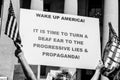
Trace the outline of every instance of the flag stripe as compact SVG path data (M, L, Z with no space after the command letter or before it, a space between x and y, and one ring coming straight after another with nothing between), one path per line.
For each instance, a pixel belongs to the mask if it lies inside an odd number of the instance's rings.
M120 58L120 53L117 52L116 55L116 57Z
M13 34L15 27L16 23L16 19L14 19L12 26L13 26L11 30L11 36L9 37L13 37L14 32Z
M12 38L14 39L16 33L17 27L17 23L15 23L15 27L13 31L13 37Z
M8 15L6 26L5 31L6 36L8 32L8 26L9 28L8 24L9 26L9 22L11 18L12 17Z
M117 53L120 53L120 49L117 49Z
M117 58L116 56L114 59L115 62L118 62L119 60L118 56Z
M14 34L15 34L15 38L14 36L13 40L17 40L15 39L19 37L17 37L18 33L18 27L16 27L16 30Z
M120 39L120 26L119 28L120 24L120 0L118 0L118 32L119 32L118 36Z
M109 51L108 57L112 57L113 52L111 51Z
M11 26L10 27L13 17L11 17L8 23L8 29L7 27L8 31L7 29L7 35L9 35L10 28Z
M11 37L11 33L13 26L14 21L14 17L12 17L9 25L10 29L9 27L9 35L7 36Z
M104 64L107 69L108 65L108 62L110 62L110 60L111 59L107 58Z

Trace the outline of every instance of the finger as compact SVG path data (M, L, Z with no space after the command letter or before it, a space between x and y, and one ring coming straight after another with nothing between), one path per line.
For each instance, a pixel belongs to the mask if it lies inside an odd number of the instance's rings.
M16 43L17 46L21 48L21 45L18 43Z
M17 49L21 49L22 45L20 43L16 42L14 42L15 45Z

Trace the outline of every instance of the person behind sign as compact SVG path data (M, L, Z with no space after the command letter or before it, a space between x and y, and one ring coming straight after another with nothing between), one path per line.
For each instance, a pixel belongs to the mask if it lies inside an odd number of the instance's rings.
M21 49L21 45L17 42L14 42L15 46L16 46L15 55L18 59L22 67L24 73L27 79L28 80L37 80L32 70L28 64Z
M25 75L28 80L37 80L32 70L28 64L21 49L21 44L20 46L19 42L14 42L15 46L16 46L15 55L18 59L22 67L23 71ZM92 80L98 80L100 76L101 72L100 74L101 69L103 66L102 62L100 61L96 69L95 73L91 79ZM101 79L104 80L108 80L106 79Z
M28 64L21 49L21 45L17 42L14 42L15 46L16 46L15 55L18 59L22 67L24 73L27 79L28 80L37 80L32 70ZM103 75L102 75L101 71L104 67L103 63L101 62L103 61L100 61L96 68L95 74L93 76L90 80L99 80L99 77L101 77L101 80L120 80L120 68L117 69L117 73L116 74L116 70L113 72L109 74L114 74L116 75L112 78L107 77ZM72 78L71 80L73 80Z

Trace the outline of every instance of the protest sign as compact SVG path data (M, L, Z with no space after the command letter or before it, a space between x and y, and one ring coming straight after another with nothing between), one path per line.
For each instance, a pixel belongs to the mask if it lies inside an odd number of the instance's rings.
M80 68L91 69L95 69L95 68L99 61L101 56L100 55L100 43L99 24L99 20L95 18L94 18L79 16L64 14L47 12L32 10L21 9L20 14L20 35L22 40L23 48L24 53L27 60L29 64L35 64L46 65L57 66L75 68Z

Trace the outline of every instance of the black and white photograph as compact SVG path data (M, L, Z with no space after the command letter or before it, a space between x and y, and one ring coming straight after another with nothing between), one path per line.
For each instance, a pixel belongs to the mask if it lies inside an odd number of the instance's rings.
M120 0L1 0L0 3L0 80L120 80L120 22Z

